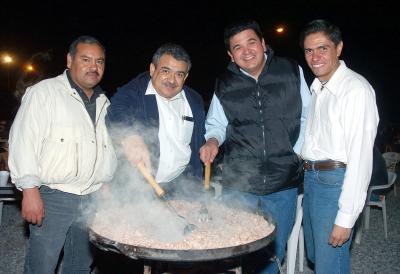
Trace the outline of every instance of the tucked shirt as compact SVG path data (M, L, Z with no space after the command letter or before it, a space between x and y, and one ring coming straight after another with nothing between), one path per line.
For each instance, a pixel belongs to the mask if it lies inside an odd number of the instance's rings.
M212 100L208 111L205 125L206 129L205 139L215 138L218 141L219 145L222 145L226 138L226 128L229 124L222 106L217 96L213 94ZM300 129L300 133L297 141L293 148L296 153L300 155L300 150L302 145L304 141L304 137L305 125L308 111L308 107L311 97L309 89L304 77L303 71L301 67L299 67L300 71L300 77L301 81L300 90L302 101L301 124ZM243 70L241 68L241 72L251 77L257 81L255 78Z
M146 91L146 95L155 95L159 114L159 130L158 134L160 145L160 153L159 164L156 176L156 180L162 183L169 182L176 178L184 171L190 160L191 154L190 144L194 125L192 111L185 95L185 91L183 90L171 99L166 99L158 94L150 81Z
M342 190L339 200L339 209L334 223L340 227L352 228L363 208L372 171L373 147L379 120L374 91L372 87L365 78L348 68L342 60L340 65L329 81L323 87L318 78L314 80L311 86L312 99L305 132L305 141L301 151L301 155L303 159L314 161L319 160L333 160L343 162L347 164Z

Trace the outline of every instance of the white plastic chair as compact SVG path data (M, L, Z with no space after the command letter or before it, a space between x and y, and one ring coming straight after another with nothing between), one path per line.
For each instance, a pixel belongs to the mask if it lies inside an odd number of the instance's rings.
M1 182L0 189L0 226L2 222L2 213L4 201L15 201L16 199L15 195L14 194L13 187L14 186L9 183L8 184L9 178L9 172L3 171L1 171L1 180L4 180Z
M385 237L386 240L387 238L387 224L386 205L386 201L385 203L386 198L383 194L381 197L383 197L378 201L370 201L371 193L376 190L385 189L387 189L391 187L394 183L397 177L396 173L391 171L388 171L388 184L382 185L373 186L369 187L368 191L367 200L364 209L364 225L365 229L369 229L370 207L372 206L376 206L382 208L383 222Z
M396 172L396 166L400 160L400 153L396 152L386 152L382 154L382 155L385 160L386 164L386 166L389 171ZM394 195L397 196L397 193L396 184L394 184Z
M304 237L302 225L303 213L302 202L303 198L303 194L299 194L297 199L297 203L295 223L292 229L292 231L289 237L287 245L287 252L286 256L287 264L287 274L295 274L295 268L297 249L297 245L299 248L299 272L303 272L304 267L303 262L304 264Z

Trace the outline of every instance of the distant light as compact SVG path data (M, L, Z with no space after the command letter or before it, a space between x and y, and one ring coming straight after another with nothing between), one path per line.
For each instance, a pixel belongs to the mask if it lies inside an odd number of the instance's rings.
M2 58L3 62L4 63L8 64L13 62L13 58L9 55L6 54L2 56L4 57Z
M33 66L29 64L25 66L26 70L26 71L31 72L35 70Z
M282 26L278 26L278 28L277 26L275 30L278 34L282 34L285 30L286 29Z

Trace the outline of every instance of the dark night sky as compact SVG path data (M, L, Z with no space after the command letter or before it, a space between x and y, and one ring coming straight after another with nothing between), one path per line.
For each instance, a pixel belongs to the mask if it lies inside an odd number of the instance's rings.
M324 18L336 23L343 31L344 50L342 58L350 68L365 76L375 88L381 120L400 122L399 107L397 96L400 54L398 49L400 42L400 28L399 17L392 1L334 1L330 0L288 1L253 1L249 0L241 1L164 1L160 4L156 1L135 1L128 2L110 1L103 6L94 1L52 1L48 0L24 2L11 0L2 2L0 13L0 52L7 51L18 56L18 61L8 72L13 86L23 62L36 52L52 48L55 57L52 71L54 75L61 73L65 67L67 48L74 38L82 34L90 34L100 39L107 47L107 68L102 84L110 96L114 93L117 87L123 85L139 73L148 69L152 54L161 43L172 41L182 44L188 51L192 58L193 67L187 83L201 93L206 101L210 99L215 78L226 67L228 60L223 43L223 28L229 22L240 17L251 17L257 20L262 27L266 41L278 55L291 57L298 61L305 71L307 82L311 83L312 77L298 44L298 33L305 23L313 19ZM13 108L11 97L11 91L7 90L7 69L0 63L0 90L1 100L0 120L9 118ZM284 35L278 36L272 31L277 24L284 24L288 30Z

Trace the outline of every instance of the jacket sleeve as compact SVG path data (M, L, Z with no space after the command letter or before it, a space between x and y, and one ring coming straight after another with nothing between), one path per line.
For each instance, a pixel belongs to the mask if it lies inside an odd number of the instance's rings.
M118 91L111 98L111 104L107 110L106 123L115 143L120 143L122 139L133 134L136 132L134 128L138 124L134 122L137 117L137 113L142 108L139 103L139 97L137 93L132 86L128 84L116 90Z
M49 103L44 93L40 91L41 86L35 86L27 90L10 131L9 142L9 166L11 173L11 179L18 189L39 187L41 184L39 177L40 170L39 159L42 146L45 141L46 132L51 122L48 105Z
M134 132L134 123L136 116L136 111L138 111L138 99L134 91L127 85L118 89L117 91L111 99L111 104L107 111L106 121L108 129L111 131L113 136L119 138L126 136L130 133Z

